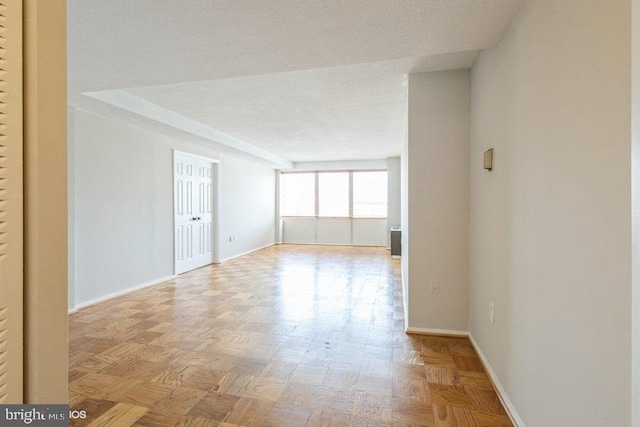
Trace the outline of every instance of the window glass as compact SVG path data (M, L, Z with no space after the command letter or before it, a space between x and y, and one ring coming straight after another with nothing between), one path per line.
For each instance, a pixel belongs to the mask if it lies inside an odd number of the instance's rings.
M387 216L387 171L372 171L370 172L353 172L353 217L364 217L375 218Z
M288 173L281 175L281 216L315 216L315 173Z
M324 217L349 217L349 172L334 172L328 173L324 172L318 174L319 184L319 216Z

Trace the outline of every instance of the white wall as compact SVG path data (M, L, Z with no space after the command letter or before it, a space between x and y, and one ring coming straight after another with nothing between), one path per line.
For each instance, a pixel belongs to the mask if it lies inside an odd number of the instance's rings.
M405 131L402 142L401 151L401 174L400 179L401 187L400 196L401 218L401 246L402 250L401 261L403 296L405 330L409 327L408 323L409 319L408 313L409 303L409 290L408 286L409 274L409 255L408 257L410 239L409 216L409 160L408 156L409 152L408 127L408 101L407 104L407 110Z
M76 230L75 223L75 202L76 204L75 192L75 109L71 107L67 107L67 167L68 171L67 176L67 206L68 240L67 244L68 262L68 309L73 309L75 305L75 274L76 270L75 263L75 257L76 253L75 246L75 234Z
M632 411L632 425L640 425L640 1L632 1L632 71L631 75L632 87L632 189L632 382L632 395L631 399Z
M276 197L275 170L267 167L225 155L221 161L222 176L221 181L221 235L222 239L221 256L222 260L228 259L274 243L276 238L275 207ZM238 237L232 242L228 241L231 236Z
M392 157L387 159L388 185L387 193L388 195L388 209L387 216L389 229L393 227L400 227L401 223L401 161L400 157ZM390 247L390 234L387 230L387 246Z
M377 246L387 246L387 218L326 218L304 217L283 217L283 243L315 244Z
M283 243L296 243L311 244L317 242L317 219L314 217L283 217Z
M138 286L173 276L173 200L172 153L174 149L220 160L221 258L225 259L273 243L275 238L275 171L271 168L220 154L203 144L187 142L81 111L75 111L74 147L75 151L75 250L75 304L79 305ZM236 242L228 242L229 235L238 235Z
M472 70L471 231L471 291L470 318L471 332L526 426L630 426L631 229L630 212L630 2L623 0L539 0L527 2L498 48L481 53ZM492 146L496 152L493 172L482 170L482 152ZM488 321L488 302L495 304L495 325Z
M457 332L468 332L469 198L469 166L470 74L467 70L409 74L408 93L408 138L405 150L406 165L402 172L406 176L402 183L407 186L404 203L407 215L403 228L403 259L408 290L408 325L410 330L435 330ZM432 284L439 286L439 293L431 293Z
M352 235L351 240L351 244L355 245L378 246L384 246L387 242L387 236L389 232L388 222L387 219L373 218L353 218L351 221L351 229Z

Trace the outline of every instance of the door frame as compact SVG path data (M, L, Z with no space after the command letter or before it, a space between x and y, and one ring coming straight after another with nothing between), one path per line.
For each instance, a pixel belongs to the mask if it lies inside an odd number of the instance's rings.
M172 206L173 212L172 216L173 254L173 274L177 276L176 225L176 213L177 207L176 190L176 168L177 164L176 159L178 155L192 157L212 163L212 177L213 181L212 190L213 194L211 196L214 205L212 211L213 217L212 224L213 264L220 264L220 249L221 245L220 238L220 191L221 187L220 182L220 161L218 160L184 151L173 149L172 158L172 192L173 202Z

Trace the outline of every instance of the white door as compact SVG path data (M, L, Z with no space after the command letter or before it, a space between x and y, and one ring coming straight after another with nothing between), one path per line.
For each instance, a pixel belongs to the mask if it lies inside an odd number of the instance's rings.
M174 151L174 167L175 243L176 275L214 262L213 253L213 163L205 159Z

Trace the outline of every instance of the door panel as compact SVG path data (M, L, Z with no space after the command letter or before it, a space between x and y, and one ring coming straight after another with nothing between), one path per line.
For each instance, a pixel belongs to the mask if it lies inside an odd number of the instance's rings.
M176 273L179 274L206 265L213 263L213 230L212 226L213 218L212 194L213 188L213 166L210 161L175 151L174 155L175 187L175 217Z

